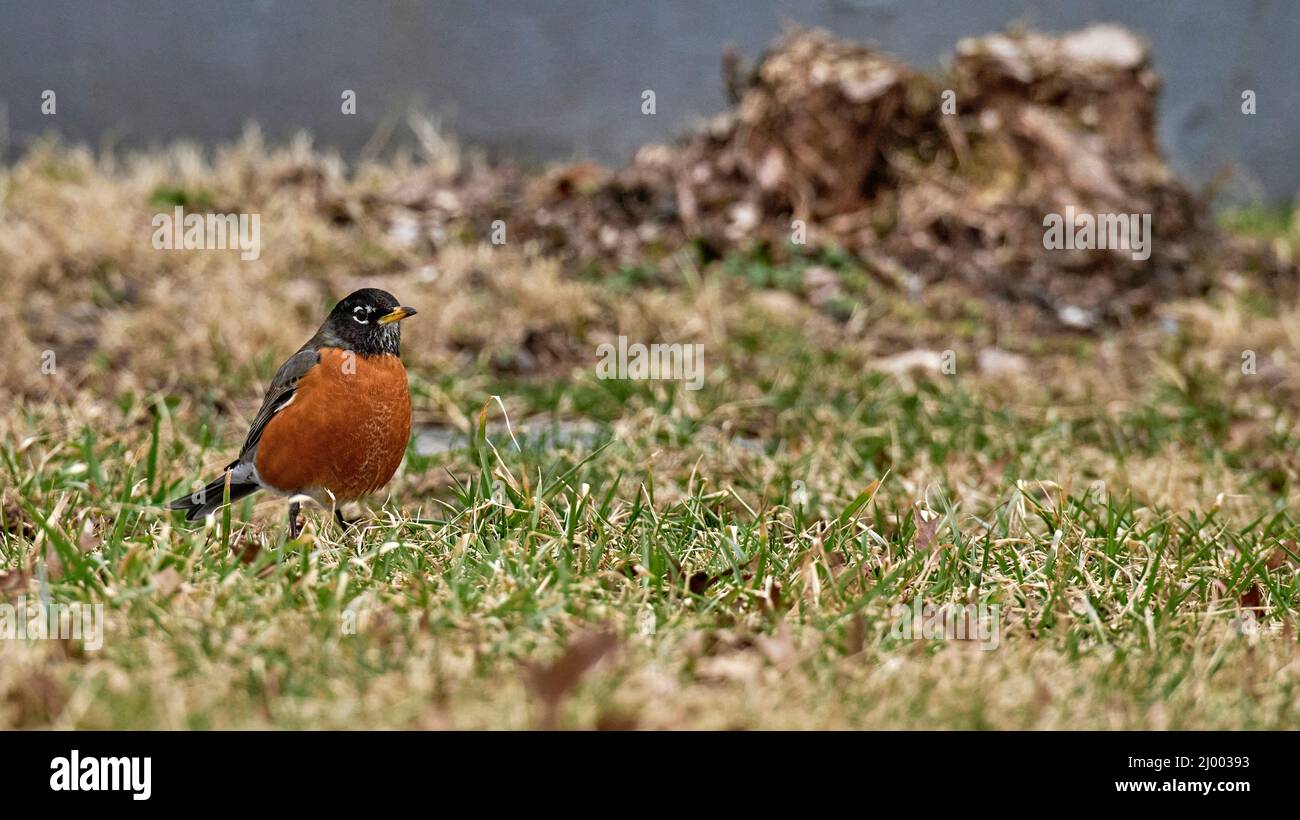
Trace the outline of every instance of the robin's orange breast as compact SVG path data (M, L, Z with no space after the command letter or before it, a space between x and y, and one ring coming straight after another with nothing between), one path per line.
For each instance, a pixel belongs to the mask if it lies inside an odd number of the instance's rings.
M400 465L410 435L411 409L406 372L398 356L387 354L369 357L333 348L320 349L320 363L303 375L292 401L269 420L258 445L255 466L262 481L283 492L325 496L327 490L339 502L354 500L385 485Z

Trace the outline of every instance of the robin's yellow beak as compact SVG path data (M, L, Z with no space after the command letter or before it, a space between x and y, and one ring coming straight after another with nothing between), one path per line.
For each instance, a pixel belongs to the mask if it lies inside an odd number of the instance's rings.
M415 308L407 306L399 306L377 320L378 324L385 325L395 322L401 321L401 320L414 315L418 312Z

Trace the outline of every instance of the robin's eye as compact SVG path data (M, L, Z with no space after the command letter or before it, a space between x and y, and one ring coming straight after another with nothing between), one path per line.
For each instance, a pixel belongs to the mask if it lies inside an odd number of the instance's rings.
M353 320L361 324L369 324L369 319L370 309L364 306L359 306L353 309Z

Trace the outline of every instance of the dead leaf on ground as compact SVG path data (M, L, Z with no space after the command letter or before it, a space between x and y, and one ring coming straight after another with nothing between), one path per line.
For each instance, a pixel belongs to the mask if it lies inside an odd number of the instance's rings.
M78 535L78 546L81 552L86 553L90 553L99 550L102 545L102 540L98 534L94 521L88 517L83 523Z
M637 716L630 712L615 709L601 712L596 721L596 730L601 731L631 731L639 728L639 721Z
M1280 569L1289 562L1293 566L1300 565L1300 544L1293 540L1288 539L1270 552L1266 560L1266 566L1269 571Z
M0 594L8 594L25 590L32 576L30 572L20 569L0 571Z
M1249 588L1240 598L1239 602L1241 609L1254 611L1258 614L1258 610L1262 609L1263 605L1262 591L1257 583L1252 583Z
M582 633L569 641L560 657L550 663L523 662L525 683L531 695L539 702L542 712L536 728L555 729L558 725L558 710L561 703L573 690L584 675L604 657L618 647L620 640L611 631Z
M50 673L43 671L37 671L27 676L19 679L8 692L6 699L16 710L14 725L18 728L30 728L48 726L62 710L68 699L68 695L62 684Z
M37 530L35 523L27 519L17 503L10 501L6 501L3 507L3 518L5 531L11 535L31 539L35 537Z
M855 612L846 631L845 647L844 651L846 656L855 656L862 652L865 646L865 619L861 612Z
M711 575L706 572L694 572L688 578L687 585L688 589L692 594L701 595L721 577L720 575Z
M921 508L918 504L916 508L917 523L913 543L914 549L919 553L930 549L935 539L942 517L937 515L928 520L924 519Z

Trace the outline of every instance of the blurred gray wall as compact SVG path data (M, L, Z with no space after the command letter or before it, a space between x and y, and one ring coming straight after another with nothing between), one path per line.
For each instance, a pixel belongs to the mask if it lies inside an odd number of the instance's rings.
M718 62L723 44L733 43L751 58L759 54L786 21L826 27L842 35L874 42L919 67L936 68L960 36L997 30L1014 21L1055 31L1099 21L1122 22L1150 39L1164 84L1159 135L1180 172L1198 184L1232 170L1235 197L1289 200L1300 187L1300 60L1300 5L1292 0L1092 0L1027 2L946 0L482 0L356 2L268 0L94 2L0 0L0 147L9 158L47 130L96 146L147 147L186 137L210 143L237 137L247 121L256 121L276 140L303 129L352 158L365 146L410 141L403 124L389 141L375 138L414 103L439 114L466 141L528 162L590 156L619 163L641 142L666 139L680 127L725 107ZM640 114L641 90L657 91L657 115ZM358 115L340 113L342 90L358 92ZM57 115L41 116L41 92L57 92ZM1242 89L1257 93L1258 114L1240 113Z

